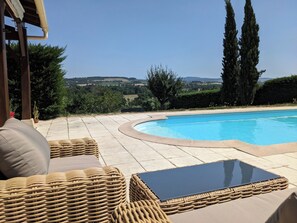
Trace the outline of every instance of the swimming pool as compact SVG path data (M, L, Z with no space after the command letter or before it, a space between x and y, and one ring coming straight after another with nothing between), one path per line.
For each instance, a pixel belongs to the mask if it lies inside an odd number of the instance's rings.
M297 142L297 110L282 110L249 112L245 112L210 114L188 115L180 116L168 116L168 119L163 120L151 121L139 124L133 127L138 131L151 135L177 139L200 140L211 140L215 141L226 140L239 140L250 144L266 146L267 145L280 144L293 142Z

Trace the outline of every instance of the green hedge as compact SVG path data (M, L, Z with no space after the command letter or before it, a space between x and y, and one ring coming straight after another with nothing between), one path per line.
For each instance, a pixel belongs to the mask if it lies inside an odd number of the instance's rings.
M31 98L32 112L34 103L35 101L40 113L40 119L48 119L56 117L64 110L65 104L63 100L65 93L65 89L64 78L65 72L63 69L62 64L66 57L64 56L65 48L55 46L36 44L38 45L30 44L29 43L28 48L30 64L31 80ZM15 44L11 44L10 47L13 52L7 51L8 63L9 93L12 110L16 112L16 117L19 118L22 110L21 105L21 74L19 61L15 59L14 54L18 57L20 56L19 45Z
M203 91L195 93L183 94L180 95L171 101L171 108L176 108L174 109L183 108L200 108L205 107L216 106L221 104L220 99L220 90L211 90L207 91Z
M259 88L256 93L254 103L255 105L268 104L288 103L292 103L293 99L297 99L297 75L291 75L293 76L273 79L265 82L264 85Z

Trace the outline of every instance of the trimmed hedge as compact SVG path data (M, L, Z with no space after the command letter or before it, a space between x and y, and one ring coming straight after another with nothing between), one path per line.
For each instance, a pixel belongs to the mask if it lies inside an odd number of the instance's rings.
M255 105L268 104L289 103L293 103L293 99L297 99L297 75L293 75L289 77L287 77L277 78L272 80L266 81L263 86L260 87L257 91L255 97L254 103Z
M201 91L201 92L185 94L181 94L171 101L171 108L179 109L180 108L200 108L214 106L219 105L221 104L220 100L221 94L220 90L211 90L207 91Z

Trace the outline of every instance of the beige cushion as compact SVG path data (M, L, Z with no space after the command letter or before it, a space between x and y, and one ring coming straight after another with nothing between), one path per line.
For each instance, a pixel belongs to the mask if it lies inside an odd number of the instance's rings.
M266 222L267 223L296 223L297 221L297 196L296 192L294 192L282 203L272 215Z
M23 177L39 174L47 174L49 165L50 155L50 149L48 144L45 138L36 130L32 127L16 119L12 118L7 120L4 126L0 130L0 171L8 178L16 177L21 176L25 176Z
M195 222L208 223L264 223L271 215L276 209L296 188L282 191L277 191L270 193L254 196L247 198L230 201L225 203L212 205L207 207L179 214L171 215L169 217L173 223L191 223Z
M50 159L49 172L64 172L72 170L81 170L86 169L92 167L101 167L101 165L96 157L92 155L82 155L78 156L69 157L59 158Z

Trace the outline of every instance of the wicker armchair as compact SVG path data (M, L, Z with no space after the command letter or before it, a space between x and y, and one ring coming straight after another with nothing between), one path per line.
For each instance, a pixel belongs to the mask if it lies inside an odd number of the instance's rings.
M171 223L171 221L159 205L159 204L154 201L150 200L141 200L143 201L138 201L126 204L122 204L118 206L112 214L111 223L166 223Z
M36 175L28 177L18 177L7 180L0 180L0 223L7 222L109 222L111 218L111 214L115 207L122 203L126 202L126 188L125 179L121 172L116 168L112 167L104 167L102 168L91 168L83 170L76 170L67 172L53 173L46 175ZM84 155L94 155L98 158L98 150L97 143L91 139L83 138L85 139L50 141L51 155L52 158L69 156Z

